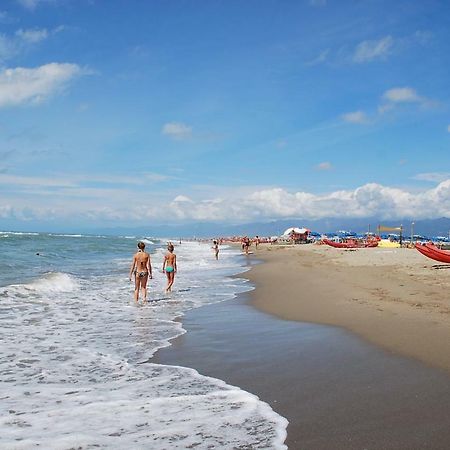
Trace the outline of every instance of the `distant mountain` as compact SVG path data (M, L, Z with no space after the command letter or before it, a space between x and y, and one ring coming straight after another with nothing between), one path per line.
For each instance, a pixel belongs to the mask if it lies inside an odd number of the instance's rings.
M361 233L368 231L376 232L378 225L397 227L402 224L405 236L410 236L411 232L426 236L448 236L450 232L450 218L445 218L414 221L413 229L411 219L391 221L374 218L356 219L340 218L329 218L317 220L288 219L262 223L253 223L232 225L209 223L194 223L182 225L165 225L131 228L126 227L95 230L90 231L95 233L120 235L129 234L140 236L144 235L156 237L186 238L191 237L239 236L246 235L272 236L282 234L286 229L293 226L304 227L320 233L328 233L345 230Z
M395 220L383 220L373 217L364 219L330 218L317 220L287 219L265 222L241 224L223 224L198 222L180 225L144 225L137 227L101 227L96 228L90 227L76 228L54 225L37 229L29 225L23 229L18 229L14 231L30 231L99 234L106 235L131 235L139 237L143 236L169 238L190 238L195 237L200 238L224 236L241 236L245 235L252 236L267 236L280 235L288 228L293 226L300 227L306 227L318 233L329 233L341 230L353 231L357 233L362 233L369 230L375 232L379 224L395 227L403 225L404 236L409 237L411 232L428 237L441 236L449 236L450 228L450 218L419 220L415 221L413 230L411 226L411 219ZM0 220L0 230L13 230L16 228L11 225Z

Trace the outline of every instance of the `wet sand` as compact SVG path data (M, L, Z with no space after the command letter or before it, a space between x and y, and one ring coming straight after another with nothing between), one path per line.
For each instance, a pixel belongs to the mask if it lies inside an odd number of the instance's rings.
M292 290L281 288L270 269L272 255L265 258L264 253L275 255L307 250L285 248L281 250L259 249L258 253L267 262L255 266L244 276L255 280L257 289L234 300L193 310L183 317L183 326L188 332L172 342L172 346L159 351L152 362L193 367L203 374L215 377L253 393L271 405L273 409L289 420L287 444L290 449L446 449L450 440L450 377L447 371L438 369L402 354L386 345L381 348L342 328L300 321L279 318L290 313L279 306L293 297ZM270 315L253 308L264 299L279 309ZM314 291L303 290L301 294L307 296L310 302L317 300ZM275 266L283 266L284 256L279 261L277 256L272 258ZM339 303L339 295L332 296ZM314 284L313 276L309 281Z
M450 265L440 265L422 255L414 249L360 249L351 251L332 248L325 245L299 245L290 247L276 246L266 246L259 249L258 256L264 259L265 263L257 266L247 275L258 288L251 300L256 307L281 318L341 326L388 350L416 358L428 364L450 371Z

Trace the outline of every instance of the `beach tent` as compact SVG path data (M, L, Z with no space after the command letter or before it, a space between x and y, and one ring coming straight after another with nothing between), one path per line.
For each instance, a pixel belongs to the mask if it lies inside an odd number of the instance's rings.
M283 235L286 236L293 234L304 234L311 231L305 228L291 227L284 231Z

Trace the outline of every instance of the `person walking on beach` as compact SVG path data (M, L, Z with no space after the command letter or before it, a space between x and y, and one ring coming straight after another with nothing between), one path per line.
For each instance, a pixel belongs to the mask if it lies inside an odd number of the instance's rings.
M143 292L143 302L146 303L147 301L147 283L149 278L152 279L152 268L151 264L150 255L145 252L145 243L141 241L137 244L139 250L134 255L132 264L130 269L129 278L130 282L133 274L135 278L135 282L134 299L137 304L139 300L139 293L142 288Z
M219 245L217 240L214 240L213 243L213 247L212 247L214 251L215 255L215 259L218 260L219 250Z
M243 251L244 251L247 256L249 254L250 240L246 235L243 239L242 244Z
M258 249L258 246L260 242L260 240L258 235L256 235L254 239L255 246L255 250Z
M167 282L166 293L171 291L177 269L176 255L174 253L174 248L173 244L169 242L167 247L168 251L164 258L162 270L166 274L167 278Z

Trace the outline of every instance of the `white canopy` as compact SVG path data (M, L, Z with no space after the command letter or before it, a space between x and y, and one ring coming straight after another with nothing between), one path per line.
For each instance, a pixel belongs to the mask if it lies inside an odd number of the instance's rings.
M300 234L304 234L308 232L309 230L305 228L291 227L287 229L286 229L283 234L285 236L289 235L293 233Z

